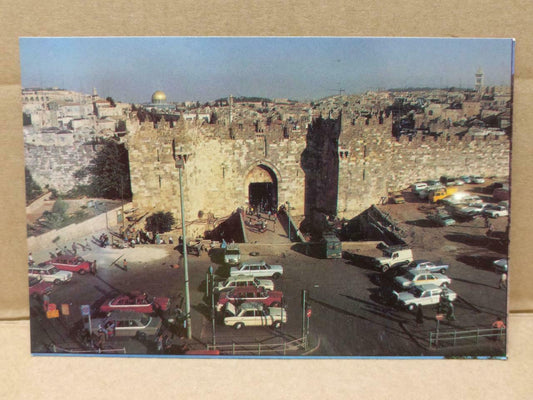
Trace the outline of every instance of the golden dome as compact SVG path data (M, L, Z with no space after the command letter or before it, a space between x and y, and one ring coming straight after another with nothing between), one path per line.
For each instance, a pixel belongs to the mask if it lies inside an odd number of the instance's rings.
M162 103L166 102L166 95L164 92L160 91L157 91L153 93L152 98L152 103Z

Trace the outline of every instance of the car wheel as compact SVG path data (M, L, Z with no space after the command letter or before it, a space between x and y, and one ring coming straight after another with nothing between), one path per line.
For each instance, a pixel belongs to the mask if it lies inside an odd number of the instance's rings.
M387 272L389 270L390 266L388 265L384 265L382 268L382 272Z
M82 269L77 272L81 275L84 275L86 272L86 270Z
M279 279L281 275L281 274L276 272L276 273L273 274L273 279Z
M408 306L408 310L410 311L414 311L417 307L417 305L415 304L411 304Z
M244 324L242 323L237 323L234 325L234 329L237 330L239 330L244 327Z
M61 284L61 280L57 279L56 279L52 282L56 285L60 285Z
M497 219L499 216L499 214L494 214L494 218Z
M281 328L282 324L281 321L275 321L273 324L273 328L276 329L277 329Z
M448 283L447 282L443 282L441 285L441 287L446 288L448 287Z
M281 307L281 303L279 302L274 302L269 306L272 307Z
M446 268L445 270L444 268L440 270L441 275L442 274L446 274Z
M146 333L138 331L136 335L137 339L140 341L145 341L146 339Z

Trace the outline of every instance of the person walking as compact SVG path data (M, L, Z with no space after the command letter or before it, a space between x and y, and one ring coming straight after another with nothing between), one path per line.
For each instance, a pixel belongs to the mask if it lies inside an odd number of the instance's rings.
M123 267L124 271L127 271L128 269L128 264L126 259L124 259L123 262Z
M422 307L420 306L417 308L416 321L418 325L422 325L424 323L424 319Z
M72 243L72 247L73 255L76 256L77 254L77 247L76 242L74 242Z
M98 261L94 260L91 265L91 273L94 275L96 275L97 269L97 262Z
M28 259L28 265L31 266L34 264L33 255L32 257L32 252L29 252Z
M492 324L492 328L497 329L504 329L506 327L504 322L503 321L501 317L497 317L496 321Z
M500 276L500 278L498 286L499 289L506 288L507 288L507 275L504 271Z

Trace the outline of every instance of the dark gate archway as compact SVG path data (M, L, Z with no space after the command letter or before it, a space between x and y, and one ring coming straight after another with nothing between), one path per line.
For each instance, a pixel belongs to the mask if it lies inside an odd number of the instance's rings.
M273 169L261 164L253 168L247 175L245 181L245 189L247 190L248 206L262 212L275 211L278 206L278 181Z

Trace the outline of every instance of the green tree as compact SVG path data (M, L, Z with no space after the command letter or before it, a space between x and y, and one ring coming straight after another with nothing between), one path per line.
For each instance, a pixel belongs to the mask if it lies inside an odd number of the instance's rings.
M34 181L30 172L28 168L26 166L25 169L25 181L26 195L26 199L27 203L29 203L41 195L43 192L40 186Z
M162 233L170 231L175 223L175 218L171 212L158 212L153 214L146 219L146 230L151 232L155 234L156 233Z
M86 171L90 178L90 191L93 196L114 199L131 199L131 190L128 153L124 145L114 140L105 140L100 150L91 162ZM77 171L78 176L83 176L84 171Z

